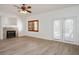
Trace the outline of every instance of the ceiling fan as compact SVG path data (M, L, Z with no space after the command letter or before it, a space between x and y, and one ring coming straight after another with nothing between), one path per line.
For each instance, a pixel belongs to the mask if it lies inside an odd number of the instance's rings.
M28 13L26 12L31 13L32 13L30 9L31 9L31 6L26 4L23 4L20 6L15 5L15 8L16 6L18 10L19 8L19 12L22 13Z

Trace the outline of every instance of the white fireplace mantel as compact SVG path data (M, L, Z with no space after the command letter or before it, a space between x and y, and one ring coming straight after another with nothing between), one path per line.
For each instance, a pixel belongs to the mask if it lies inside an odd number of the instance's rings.
M7 31L16 31L16 38L18 35L18 31L17 27L3 27L3 39L6 39L6 35Z

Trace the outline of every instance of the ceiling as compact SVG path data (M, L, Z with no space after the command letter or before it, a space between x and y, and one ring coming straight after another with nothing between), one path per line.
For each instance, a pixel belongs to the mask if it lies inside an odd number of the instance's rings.
M32 14L37 14L46 12L51 11L53 11L59 9L68 7L75 6L75 4L31 4L32 8L31 11L32 9ZM14 4L0 4L0 12L3 12L15 14L19 14L18 10L15 6L14 8ZM19 6L21 4L15 4Z

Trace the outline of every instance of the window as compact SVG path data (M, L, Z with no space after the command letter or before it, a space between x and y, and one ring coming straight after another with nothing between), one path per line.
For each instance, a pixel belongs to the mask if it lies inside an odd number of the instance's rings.
M39 21L37 20L31 20L33 21L28 21L28 31L38 32L39 30Z

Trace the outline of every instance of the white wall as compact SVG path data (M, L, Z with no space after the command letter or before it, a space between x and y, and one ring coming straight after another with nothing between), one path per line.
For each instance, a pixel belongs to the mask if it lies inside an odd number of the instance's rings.
M24 36L24 35L25 24L24 26L25 21L24 23L22 18L18 18L17 21L18 32L18 36Z
M79 20L78 20L79 18L79 5L75 6L66 8L53 11L45 13L38 14L36 15L32 15L27 18L23 19L23 24L24 22L23 27L25 28L22 29L24 34L25 35L37 37L46 39L53 40L53 24L52 24L54 19L57 18L63 18L64 16L64 18L73 16L77 16L77 22L78 22L77 27L77 35L78 33L77 38L75 41L76 42L74 43L79 42ZM28 21L32 19L38 19L39 21L39 32L32 32L28 31ZM60 41L61 41L61 40L60 39ZM73 43L73 42L72 41L72 43Z
M12 27L17 27L17 19L19 18L10 16L9 17L5 16L1 16L1 26L4 27L10 27L14 26Z
M46 39L51 39L51 33L50 29L51 31L50 27L50 23L51 21L50 16L49 16L45 14L39 14L41 15L37 15L26 18L28 19L23 20L24 25L23 23L23 28L24 32L23 30L24 34L25 35L32 36ZM39 20L39 32L32 32L28 31L28 21L32 19L37 20Z
M0 40L4 39L3 38L2 26L2 17L0 15Z
M0 17L0 34L1 32L1 15ZM0 35L0 40L1 38L1 33Z

